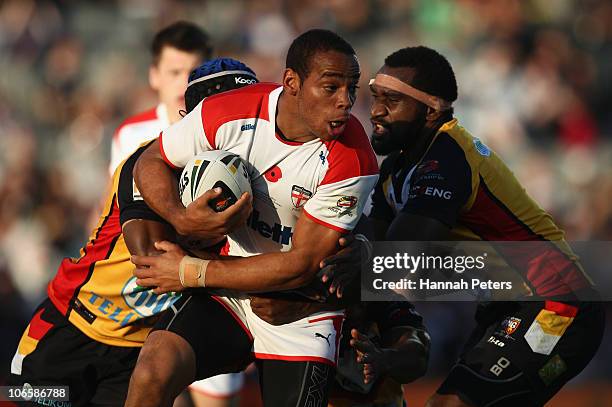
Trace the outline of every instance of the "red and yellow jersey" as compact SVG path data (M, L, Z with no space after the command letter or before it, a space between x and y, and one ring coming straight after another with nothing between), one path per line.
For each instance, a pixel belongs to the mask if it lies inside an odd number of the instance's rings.
M145 219L163 222L161 218L146 206L133 182L132 171L134 164L147 145L143 145L118 167L112 178L112 187L107 199L97 227L92 233L79 258L64 258L55 277L48 285L48 296L61 313L73 324L88 336L97 341L113 346L142 346L158 314L167 308L179 297L173 293L157 295L151 291L139 289L132 274L134 267L130 260L130 254L123 237L121 225L129 219Z
M564 238L564 233L553 221L550 215L531 198L504 162L481 141L470 134L453 119L440 127L425 153L418 162L407 163L405 156L397 153L389 156L382 164L380 178L373 197L373 206L370 216L391 222L398 212L420 215L436 219L450 227L453 240L518 241L538 241L543 243L532 246L537 249L511 252L508 248L497 249L509 251L501 254L515 270L519 270L524 281L535 294L544 297L566 294L592 285Z

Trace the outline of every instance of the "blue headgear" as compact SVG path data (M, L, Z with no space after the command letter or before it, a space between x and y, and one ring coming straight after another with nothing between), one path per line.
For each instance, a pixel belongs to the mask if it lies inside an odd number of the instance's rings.
M248 78L257 80L256 76L253 70L241 62L230 58L217 58L205 62L201 65L193 70L190 75L188 81L188 87L195 83L210 79L213 77L218 77L224 75L243 75Z
M191 111L203 98L222 92L234 89L259 82L253 70L241 62L230 58L217 58L205 62L191 72L185 94L185 102L187 112Z

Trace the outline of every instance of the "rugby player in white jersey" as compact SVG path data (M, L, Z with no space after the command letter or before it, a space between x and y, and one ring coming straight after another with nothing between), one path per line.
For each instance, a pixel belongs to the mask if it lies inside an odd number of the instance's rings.
M165 131L142 155L133 171L137 185L146 202L182 234L208 239L229 234L228 258L206 260L190 258L170 244L158 245L160 249L170 251L157 258L134 258L139 285L156 287L155 292L180 291L187 287L235 290L211 293L185 293L160 322L148 338L131 379L127 406L167 405L192 380L241 369L254 358L259 366L264 404L268 406L326 405L328 388L336 361L339 333L344 316L344 310L322 311L285 325L273 326L258 318L251 310L248 297L237 292L265 292L296 289L309 283L318 271L320 261L337 250L338 239L355 227L367 198L378 178L377 164L367 136L358 120L350 114L360 73L354 50L345 40L327 30L311 30L295 39L289 50L282 84L259 84L208 98L188 115ZM244 194L235 205L232 219L209 208L208 203L215 193L208 193L185 209L179 200L174 172L197 153L213 149L228 150L246 160L252 181L253 197Z
M123 121L115 131L111 145L111 161L109 167L109 171L111 175L120 163L130 155L140 144L157 136L159 132L181 118L179 111L185 109L184 94L190 72L202 62L211 58L212 54L212 49L208 35L198 26L189 22L179 21L157 32L151 44L151 53L152 61L149 70L149 84L156 93L159 101L157 106L129 117Z

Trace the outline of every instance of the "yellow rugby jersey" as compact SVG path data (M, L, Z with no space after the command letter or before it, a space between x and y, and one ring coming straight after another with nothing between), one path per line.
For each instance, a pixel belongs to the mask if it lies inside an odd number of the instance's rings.
M539 241L544 243L533 246L534 250L518 250L506 247L496 247L502 256L521 276L534 294L544 297L567 294L592 285L564 238L564 233L527 193L507 166L493 151L459 125L456 118L440 126L424 154L417 163L407 163L404 155L395 153L386 158L381 166L380 177L372 198L373 204L370 216L391 222L397 213L401 212L419 215L436 219L450 227L453 240L519 241Z
M47 291L49 297L58 310L68 318L70 322L92 339L112 346L141 346L160 312L168 308L180 295L172 293L157 295L149 290L139 290L135 282L136 278L132 274L134 268L122 234L121 224L130 219L144 219L165 222L144 203L133 181L132 172L135 162L150 142L142 145L116 169L112 179L112 187L107 199L97 227L92 233L86 245L81 250L81 258L64 258L54 279L49 283Z

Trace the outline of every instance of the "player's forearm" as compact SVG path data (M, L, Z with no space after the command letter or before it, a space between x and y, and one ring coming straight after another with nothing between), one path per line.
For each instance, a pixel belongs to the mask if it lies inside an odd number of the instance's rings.
M168 224L142 219L130 219L122 226L122 230L125 242L130 254L143 256L148 255L157 255L162 252L155 247L155 242L164 240L171 241L175 240L174 232Z
M137 161L134 169L133 176L139 191L149 207L173 225L177 232L181 233L182 227L181 222L185 209L179 199L178 189L176 177L172 169L164 162L159 153L159 147L158 140L150 145Z
M206 287L231 289L246 292L258 292L286 290L301 287L310 282L317 272L319 259L313 259L292 251L281 253L271 253L245 258L231 258L220 261L211 261L208 265L206 275Z

